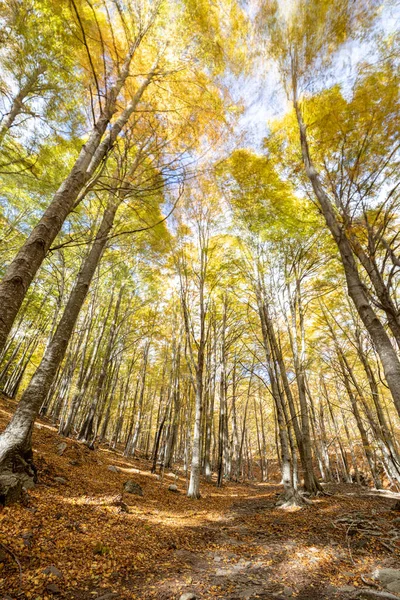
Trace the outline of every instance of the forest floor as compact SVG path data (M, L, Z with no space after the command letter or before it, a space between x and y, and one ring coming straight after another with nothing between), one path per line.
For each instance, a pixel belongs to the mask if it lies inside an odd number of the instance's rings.
M24 503L6 507L0 512L0 592L3 598L43 600L63 599L80 600L143 599L174 600L187 592L187 598L253 599L260 598L274 600L296 598L300 600L351 598L362 588L376 590L370 574L378 567L400 567L400 513L391 510L395 498L352 485L330 486L326 489L332 494L319 497L309 506L292 512L274 507L281 486L266 484L227 484L221 489L203 482L201 500L193 501L185 496L186 479L168 472L160 479L150 473L150 461L123 458L121 454L103 448L93 451L73 440L61 438L49 422L40 419L34 434L35 461L39 468L39 484L27 494ZM122 486L130 478L143 489L143 496L126 493L121 497ZM4 426L13 407L13 403L2 401L0 407L0 430ZM169 491L167 487L175 482L179 492Z

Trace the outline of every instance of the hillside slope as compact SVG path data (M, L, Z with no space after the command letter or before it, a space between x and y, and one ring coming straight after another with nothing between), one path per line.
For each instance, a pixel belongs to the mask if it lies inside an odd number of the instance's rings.
M167 473L162 477L151 474L149 461L123 458L120 453L103 448L93 451L73 440L59 437L54 427L44 419L35 428L34 439L35 457L40 479L38 485L28 493L23 504L6 507L1 511L0 588L5 598L45 600L53 597L78 600L107 598L134 599L156 598L168 600L192 593L194 598L343 598L350 597L377 566L396 566L400 553L400 527L398 514L390 510L394 497L376 497L354 486L341 486L334 489L334 495L317 498L310 507L294 512L286 512L275 508L274 501L280 486L231 484L219 489L208 483L202 483L203 495L199 501L186 499L184 476ZM142 488L143 496L122 492L124 482L132 480ZM13 404L3 400L1 405L0 426L5 424ZM178 492L169 491L168 486L176 483Z

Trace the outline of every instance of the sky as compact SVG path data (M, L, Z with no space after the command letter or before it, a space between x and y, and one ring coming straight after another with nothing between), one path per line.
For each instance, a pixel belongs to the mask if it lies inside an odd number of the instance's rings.
M239 146L249 146L258 152L262 152L262 142L268 131L268 121L281 118L291 107L281 83L277 66L265 57L266 60L258 59L251 76L238 78L230 82L230 91L234 100L243 104L244 110L237 127L237 138L235 142ZM353 42L346 43L336 57L332 83L338 82L342 83L344 93L350 93L357 73L357 68L361 60L374 61L374 55L371 51L371 42ZM400 32L400 0L389 0L384 6L377 24L378 28L384 31L387 36ZM280 0L282 11L289 17L296 0ZM251 5L254 13L254 4Z

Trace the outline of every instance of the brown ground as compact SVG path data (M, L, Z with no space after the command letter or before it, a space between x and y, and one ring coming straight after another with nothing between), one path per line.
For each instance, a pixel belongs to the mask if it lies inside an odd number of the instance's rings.
M301 600L350 598L358 587L366 587L371 571L378 566L400 566L400 514L390 510L394 498L380 496L351 485L330 487L331 496L323 496L313 501L312 505L295 512L286 512L273 506L280 488L276 485L228 484L221 491L209 484L202 484L202 498L196 502L185 497L185 480L181 476L177 481L179 493L167 491L174 479L166 473L161 481L149 472L149 461L124 459L120 454L103 449L94 452L72 440L61 439L49 422L40 421L34 436L35 458L40 474L40 483L30 494L25 504L6 507L0 514L0 593L13 599L51 600L56 599L148 599L173 600L185 592L192 592L200 599L278 599L297 598ZM131 478L143 487L143 497L125 493L123 501L130 506L127 513L119 501L123 483ZM0 428L5 425L11 404L3 402L0 408ZM60 457L57 453L57 446L63 440L68 446ZM61 573L45 574L44 570L53 564ZM108 471L110 464L119 467L121 471L116 473ZM63 477L66 483L57 482L54 477Z

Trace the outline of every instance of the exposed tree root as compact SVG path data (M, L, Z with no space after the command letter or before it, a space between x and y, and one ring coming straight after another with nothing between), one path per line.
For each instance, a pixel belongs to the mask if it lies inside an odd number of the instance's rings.
M327 497L331 497L335 495L334 493L326 491L325 489L321 487L321 489L319 489L315 495L315 497L320 497L318 496Z
M400 600L400 597L391 593L382 591L373 590L366 588L362 588L353 593L351 597L355 598L359 598L367 600L373 600L377 599L386 600Z
M378 589L379 589L379 585L374 582L367 580L362 574L360 577L364 584L371 587Z

